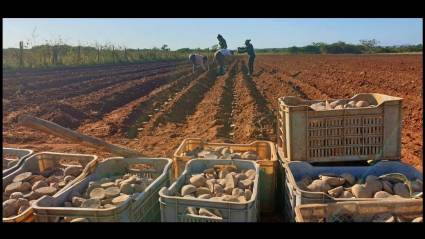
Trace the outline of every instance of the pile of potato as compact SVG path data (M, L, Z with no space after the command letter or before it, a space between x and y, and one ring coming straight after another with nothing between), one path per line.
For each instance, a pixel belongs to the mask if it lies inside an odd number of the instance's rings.
M396 178L378 178L377 176L371 175L367 176L364 183L360 183L354 176L348 173L345 173L338 176L321 174L317 178L313 180L309 177L304 177L301 181L296 182L298 187L303 190L313 192L322 192L327 194L332 197L339 198L391 198L389 197L398 198L411 198L409 188L403 181ZM414 193L423 191L423 184L421 180L417 179L411 183L412 189Z
M184 153L184 156L188 156L194 158L216 159L239 159L258 160L260 159L256 152L254 151L249 150L242 153L238 152L234 152L234 150L229 147L223 146L218 147L214 148L210 147L204 148L199 146L194 149L190 151Z
M127 200L132 195L144 192L144 190L155 180L149 177L142 177L136 174L131 174L127 173L127 174L115 176L107 178L108 177L95 181L90 181L87 188L79 195L75 195L63 204L64 207L78 207L83 208L106 209L115 207Z
M216 201L245 203L250 200L253 193L253 186L256 175L256 171L252 169L239 171L235 165L217 165L212 168L208 168L202 172L204 173L192 175L177 195L182 197L191 198L204 199ZM220 212L217 210L209 210L205 208L199 208L189 207L187 210L189 214L213 217L222 217Z
M81 165L70 165L64 169L59 167L51 168L45 170L40 174L35 174L31 172L24 172L14 177L11 183L6 186L3 193L3 218L13 217L22 213L26 210L39 198L45 195L49 195L51 196L64 187L70 182L80 175L83 169Z
M336 100L330 103L327 99L326 101L315 103L309 106L313 109L317 111L340 109L359 108L374 106L369 103L370 102L359 100L361 101L349 101L348 103L344 103L344 100Z

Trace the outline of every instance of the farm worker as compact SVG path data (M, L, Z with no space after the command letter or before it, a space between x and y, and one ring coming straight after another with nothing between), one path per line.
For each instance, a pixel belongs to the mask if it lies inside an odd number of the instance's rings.
M218 34L217 38L219 42L219 45L220 49L227 49L227 44L225 39L219 34Z
M253 73L254 68L255 52L253 46L250 42L252 40L248 39L245 42L246 47L242 47L238 48L238 52L241 53L247 52L248 56L249 56L248 61L248 67L249 71L248 76L252 75Z
M219 70L218 74L223 76L225 69L224 70L226 59L229 59L234 53L233 51L226 49L221 49L217 51L216 51L214 55L214 62L218 62L217 63L219 67L218 71Z
M205 66L206 64L209 70L208 61L208 60L207 56L203 56L198 54L190 54L189 57L189 59L193 66L193 73L195 73L195 68L199 67L200 65L204 71L207 70L206 66Z

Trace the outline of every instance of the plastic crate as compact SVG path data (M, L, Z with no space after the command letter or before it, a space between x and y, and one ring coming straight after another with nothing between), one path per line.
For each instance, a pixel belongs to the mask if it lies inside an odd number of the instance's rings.
M279 98L278 131L278 151L283 159L291 161L308 161L312 162L321 161L350 161L375 159L392 159L401 157L401 133L402 111L402 98L372 93L356 94L352 99L342 99L341 101L346 103L352 100L367 100L372 106L368 107L317 111L313 110L310 105L324 100L304 100L300 98L291 96Z
M58 222L62 217L73 218L85 218L91 222L160 222L160 212L158 198L158 192L162 186L169 186L171 177L171 170L172 160L165 158L134 158L112 157L98 163L86 177L66 190L59 194L52 196L44 196L33 205L37 222ZM78 208L72 207L62 207L63 203L74 196L84 192L90 181L93 181L116 174L124 174L132 164L148 164L153 166L159 174L153 175L157 178L143 192L131 197L126 201L113 208L103 209Z
M288 162L283 165L285 172L285 182L283 186L285 191L285 199L284 203L288 214L291 218L295 218L295 207L300 205L309 204L318 204L334 202L357 201L382 201L386 199L366 198L335 198L321 192L312 192L303 190L299 188L296 182L307 176L313 178L317 178L320 173L332 173L336 174L349 173L356 177L356 179L364 179L369 175L381 176L382 175L392 173L402 173L410 180L418 179L423 180L423 175L411 166L399 161L394 161L380 160L376 164L368 166L314 166L310 163L299 161L294 161ZM420 201L422 204L422 198L418 199L407 199L413 201Z
M216 143L206 142L199 138L188 138L183 140L183 141L174 154L174 172L175 178L179 177L185 168L187 162L193 157L185 156L184 153L192 150L199 146L208 147L219 147L223 146L228 147L236 152L243 152L251 150L257 153L261 160L256 161L260 167L260 177L259 181L260 185L260 192L259 196L261 209L262 212L269 213L274 212L276 203L275 202L275 195L277 187L276 178L277 178L276 171L278 167L278 159L275 146L271 141L254 141L249 144L238 144Z
M403 217L409 221L413 220L415 218L423 216L423 206L422 202L418 200L399 199L397 200L389 200L377 202L342 202L323 204L319 204L301 205L296 207L296 213L295 222L343 222L351 219L355 222L371 222L376 215L389 213L395 216Z
M256 222L258 219L258 205L257 194L259 185L258 184L259 167L254 161L240 160L200 159L194 159L189 161L183 174L168 188L164 187L159 192L160 197L161 217L161 222ZM210 168L216 165L227 165L225 164L234 165L240 170L255 169L257 176L254 181L253 189L253 193L250 200L244 203L232 202L213 201L206 199L187 198L176 196L176 194L192 175L202 173L205 169ZM187 214L186 209L189 207L215 209L219 210L223 217L219 218L191 215Z
M3 192L6 186L11 183L15 176L21 173L29 171L35 173L40 173L49 168L50 167L65 167L69 164L62 162L68 160L72 161L76 161L80 163L83 167L88 167L95 164L97 161L97 155L77 154L73 154L50 152L40 152L29 157L25 159L21 166L16 170L3 178ZM30 207L22 213L13 217L3 218L3 222L30 222L34 221L33 207ZM59 194L66 189L80 180L85 171L83 170L81 174L56 193L55 195Z
M6 176L15 170L19 168L19 167L27 157L29 157L32 153L33 155L33 150L26 149L8 148L3 148L3 173L3 177ZM11 167L9 168L7 168L7 163L9 163L9 161L11 161L4 157L5 154L15 156L19 158L17 163Z

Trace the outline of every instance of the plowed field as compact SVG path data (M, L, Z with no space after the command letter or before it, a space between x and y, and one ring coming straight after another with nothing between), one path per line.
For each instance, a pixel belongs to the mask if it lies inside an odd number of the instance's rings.
M403 98L402 160L422 170L423 151L422 118L423 108L423 68L422 55L292 55L288 56L257 56L254 76L247 76L246 57L235 58L223 76L217 76L213 66L209 72L191 73L191 66L186 62L170 62L109 66L83 67L63 69L13 72L3 72L3 146L65 152L93 153L105 157L111 154L79 146L59 138L18 126L17 119L22 113L28 113L54 122L82 133L102 138L111 143L122 145L139 151L149 156L165 156L170 157L185 137L198 137L217 142L247 143L256 139L265 139L275 141L277 98L287 95L299 96L308 99L349 98L358 93L382 93Z

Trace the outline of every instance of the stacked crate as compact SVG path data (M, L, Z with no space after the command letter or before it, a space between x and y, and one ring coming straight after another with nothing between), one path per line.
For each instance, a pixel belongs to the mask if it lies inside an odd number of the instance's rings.
M402 98L373 93L356 94L352 99L344 99L338 100L343 104L353 101L368 101L371 106L359 108L349 108L322 110L317 111L310 107L313 104L324 101L314 100L306 100L296 97L285 97L279 98L278 129L277 150L280 160L280 175L278 180L281 184L279 197L282 201L280 209L284 211L286 218L290 221L295 220L295 207L306 204L334 202L336 200L323 193L317 193L311 198L312 193L301 190L295 182L305 175L316 176L319 172L338 173L343 169L349 173L358 172L362 177L366 174L371 175L382 173L395 173L403 171L410 180L418 179L422 180L422 175L412 168L399 162L401 157L401 146ZM375 161L380 160L391 161L376 165L380 169L374 171L375 167L368 165L369 160ZM347 199L347 201L361 201L364 199ZM316 166L321 163L326 163L326 167ZM414 201L422 204L422 199ZM294 167L299 169L294 173Z

